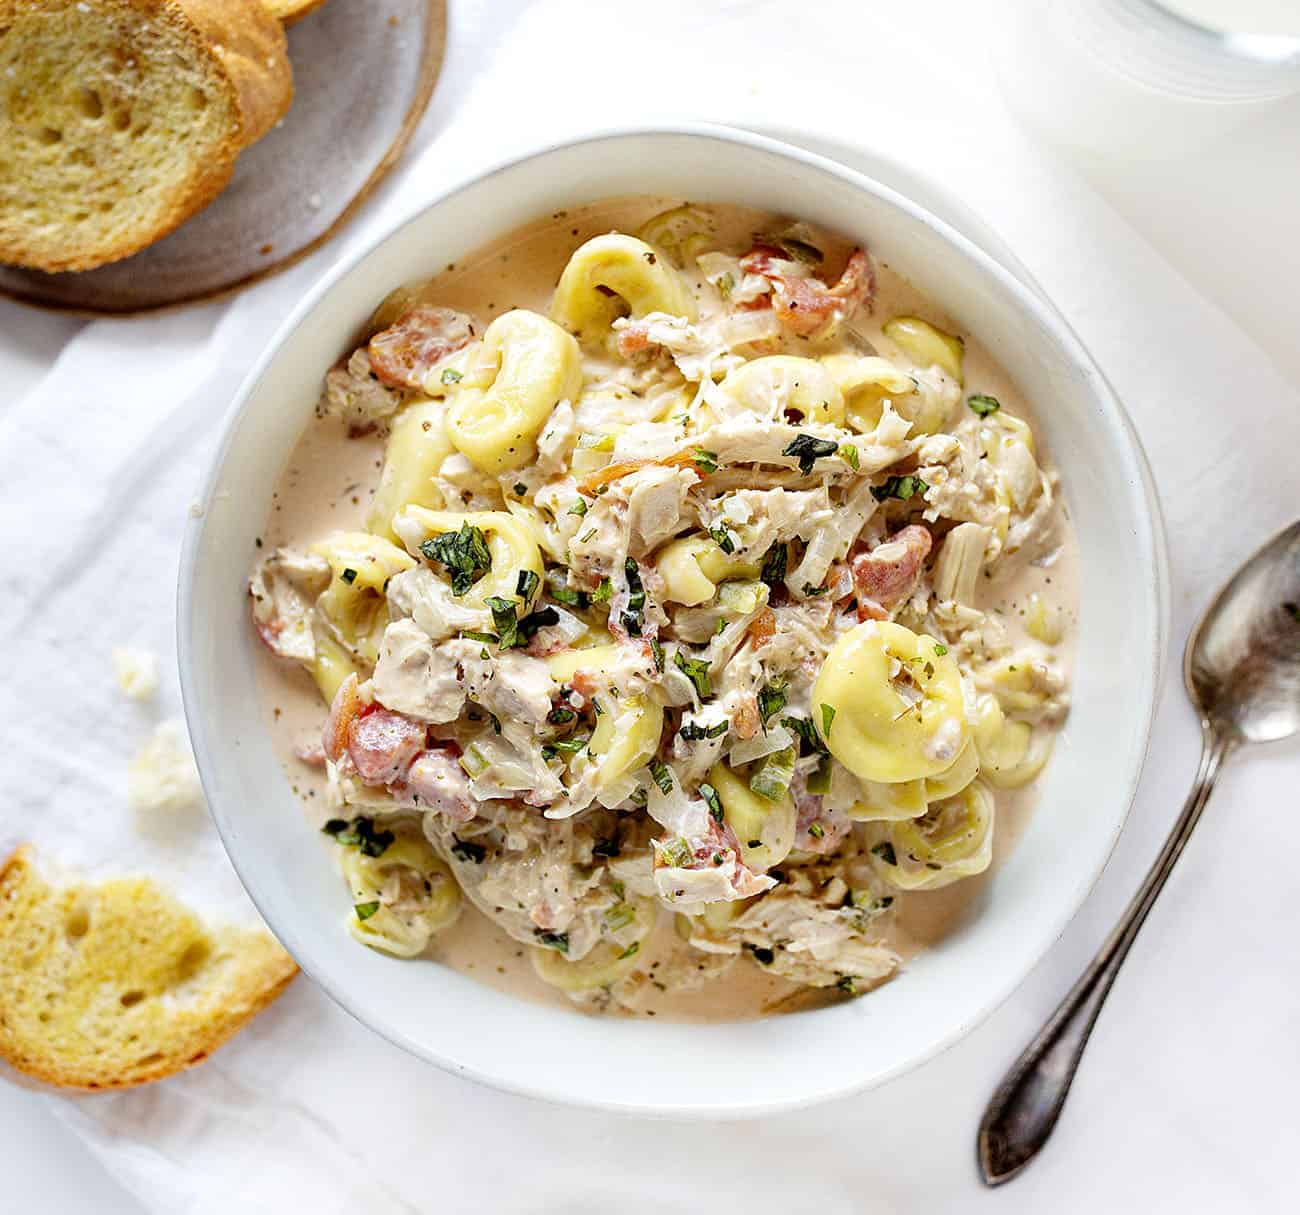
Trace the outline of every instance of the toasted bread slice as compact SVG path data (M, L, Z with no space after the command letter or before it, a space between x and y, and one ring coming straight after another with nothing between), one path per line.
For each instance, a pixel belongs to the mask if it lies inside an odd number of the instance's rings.
M200 1062L280 994L298 970L291 958L263 929L228 928L210 932L193 913L152 882L138 878L113 879L99 884L51 885L38 873L30 847L22 846L0 868L0 1057L22 1072L51 1084L92 1090L119 1089L162 1078Z
M326 0L262 0L275 18L288 26L322 5Z
M287 110L292 98L292 79L282 27L257 0L0 0L0 261L50 271L86 269L126 257L167 234L213 199L230 179L238 152L267 132Z

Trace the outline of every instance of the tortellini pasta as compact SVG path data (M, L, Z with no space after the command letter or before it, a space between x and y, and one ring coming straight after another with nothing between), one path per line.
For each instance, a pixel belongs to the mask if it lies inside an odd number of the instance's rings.
M609 789L617 781L644 766L654 757L663 729L663 707L646 696L631 696L603 706L585 752L593 766L593 786L599 790Z
M695 303L676 271L645 242L631 236L614 233L592 238L573 253L558 283L551 307L551 319L585 343L599 342L609 334L614 320L625 314L637 319L656 312L694 320L696 313Z
M863 781L896 782L937 776L951 766L969 739L959 670L952 656L933 637L919 635L896 623L869 621L850 629L835 642L822 666L813 689L813 719L832 755Z
M846 418L844 396L837 382L822 364L812 359L780 355L752 359L727 375L719 389L741 404L759 414L779 418L786 413L792 413L805 422L841 426Z
M536 440L555 406L562 400L576 400L582 384L581 357L576 341L560 327L537 313L516 309L496 318L487 329L482 344L447 406L446 427L453 446L483 472L493 474L530 464L537 456Z
M686 204L660 213L646 222L636 235L656 249L666 252L680 265L686 265L709 247L708 216L698 208Z
M707 779L716 792L724 813L724 821L735 833L743 862L756 872L764 872L783 862L793 848L797 818L795 807L788 794L777 801L771 801L753 792L749 784L723 763L718 763L710 770Z
M664 582L663 599L689 607L711 602L717 592L719 584L729 579L754 579L760 571L760 565L726 554L716 541L699 537L689 537L671 542L660 549L654 560L656 570Z
M399 540L391 527L392 519L402 507L412 504L437 509L444 505L443 496L432 482L443 462L454 450L446 429L444 415L447 407L443 401L426 400L412 403L402 410L393 421L386 449L384 465L367 520L368 530L393 542Z
M520 571L530 571L540 581L544 569L538 540L529 523L506 511L472 512L462 513L435 511L412 505L399 512L393 525L410 549L417 552L421 543L440 535L456 533L466 524L479 529L485 537L491 560L490 568L475 582L463 599L468 605L488 610L486 600L494 597L515 600Z
M911 316L898 316L883 325L883 334L892 341L919 367L937 366L959 384L964 383L964 344L961 338L948 333L922 319Z
M340 859L353 899L353 912L348 922L351 933L359 942L400 957L412 957L423 951L432 936L456 921L461 909L461 892L449 869L435 854L426 840L401 827L396 838L379 856L370 856L355 848L347 848Z
M991 861L994 818L994 800L987 787L977 779L957 796L933 804L922 817L892 823L880 830L880 838L870 851L873 866L880 877L897 887L906 890L932 890L984 871Z
M333 628L340 643L370 666L376 661L379 639L389 619L384 597L388 582L394 576L417 564L410 555L384 538L363 532L339 532L312 546L309 551L326 559L331 567L331 582L318 601L318 610Z
M859 782L862 790L862 798L847 811L848 817L856 821L894 821L919 817L928 809L927 780L919 779L889 783L863 780Z
M973 741L978 748L982 775L991 784L999 788L1018 788L1027 784L1039 775L1051 754L1054 736L1048 731L1037 731L1027 722L1007 719L996 697L986 694L978 697Z
M605 914L605 931L601 939L581 958L571 961L561 949L534 945L530 951L533 970L545 982L563 991L577 993L607 987L628 975L637 966L639 950L654 930L658 909L652 899L631 897Z
M916 385L912 378L888 360L877 356L864 356L842 353L823 357L822 364L839 389L844 399L844 418L849 428L862 433L871 433L880 421L885 400L895 401L914 392Z

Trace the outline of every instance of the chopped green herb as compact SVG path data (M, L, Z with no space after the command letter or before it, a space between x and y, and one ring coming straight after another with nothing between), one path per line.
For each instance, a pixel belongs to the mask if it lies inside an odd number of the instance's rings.
M765 730L772 718L786 706L788 683L785 679L775 679L763 687L757 695L757 704L762 724Z
M718 468L718 458L716 453L703 449L696 448L693 453L696 466L699 472L709 474L716 472Z
M734 276L729 272L724 272L718 279L716 285L719 292L724 299L729 298L735 284Z
M684 722L679 731L680 736L686 741L696 741L704 739L712 740L724 736L730 727L726 720L707 727L694 722Z
M836 985L837 989L849 995L854 995L858 994L854 976L847 975L843 975L838 978Z
M490 609L501 647L512 648L518 640L518 618L516 612L516 601L493 595L483 600Z
M354 584L358 575L356 570L350 567L344 569L340 576L344 583L350 585Z
M556 950L561 953L567 955L569 947L569 937L567 932L556 933L544 931L537 929L535 935L539 945Z
M818 438L812 434L800 433L782 450L783 455L798 458L800 472L805 475L812 473L815 460L836 454L839 445L832 440Z
M663 673L665 669L665 660L664 651L661 643L656 639L651 639L649 643L651 650L655 668L658 673Z
M532 597L540 583L540 579L534 571L527 569L521 569L518 575L516 587L516 594L525 605Z
M808 826L808 833L812 838L821 839L825 837L825 829L820 822L815 821Z
M347 829L349 825L346 820L336 819L331 819L326 822L322 828L322 832L330 835L335 836Z
M941 643L936 643L933 649L936 656L945 656L948 652L948 647Z
M576 736L565 739L558 739L543 745L541 749L544 759L549 760L558 755L574 755L581 751L587 744L588 740L587 736Z
M765 757L761 764L752 774L749 783L750 790L761 797L774 802L782 800L788 791L794 772L796 749L792 746Z
M921 478L913 473L901 476L891 476L880 486L873 486L870 491L877 502L893 498L906 501L917 495L923 495L931 487Z
M582 534L579 538L580 543L587 543L598 533L598 528L592 527Z
M731 533L725 525L721 525L709 529L709 534L725 554L730 555L736 551L736 546Z
M384 830L376 830L372 818L362 816L356 818L349 823L338 819L333 819L326 823L323 830L334 838L337 843L343 846L356 846L363 855L370 857L380 857L394 841L396 837L392 831Z
M619 961L635 956L639 950L640 946L640 941L633 941L619 956Z
M453 594L458 596L466 593L478 578L491 569L492 560L485 536L479 528L465 522L458 532L443 533L421 543L419 549L427 559L441 563L451 575Z
M877 844L871 848L871 853L877 856L887 865L895 866L897 862L895 851L892 843L886 841Z
M821 708L822 730L823 735L828 738L831 731L832 726L836 713L835 707L826 703L822 703Z
M588 503L584 498L578 497L574 504L570 507L567 513L571 515L584 516L588 510Z
M724 819L724 812L718 794L712 785L708 783L701 783L698 791L708 807L711 817L720 825Z
M691 681L700 700L708 699L712 694L709 675L710 663L703 660L689 658L679 649L674 656L675 664Z
M591 600L595 603L606 603L611 600L613 593L613 588L611 579L605 578L600 583L594 592L591 593Z
M787 572L788 556L788 549L786 543L780 543L773 546L765 556L760 576L762 581L772 586L784 581Z
M380 908L380 902L377 900L354 904L354 911L358 920L363 922L367 920L377 913Z
M850 467L856 471L860 470L860 457L856 446L851 444L842 444L839 448L838 454Z
M786 716L781 719L781 723L793 731L800 740L802 755L825 754L826 748L810 719Z
M678 868L688 866L693 856L689 843L679 835L666 843L655 842L656 860L661 867Z
M486 856L486 847L471 841L464 841L453 835L454 842L451 850L453 855L459 859L468 863L482 864Z
M650 762L649 766L652 777L663 794L668 795L672 793L674 786L674 781L672 772L667 765L658 759L654 759Z
M450 367L443 370L441 376L441 382L445 385L450 385L460 382L463 378L462 372Z
M568 724L576 720L577 715L573 710L562 706L551 709L546 718L548 723L556 725Z
M499 639L496 634L469 630L462 630L461 637L485 644L498 644Z
M1000 403L996 398L985 394L976 394L969 397L967 402L970 409L981 417L986 417L996 412L1001 408Z
M828 593L829 589L828 585L814 586L810 583L805 583L802 589L802 594L807 598L812 598L819 597L824 594Z
M590 605L590 597L584 592L564 586L550 585L549 592L557 602L566 606L584 609Z

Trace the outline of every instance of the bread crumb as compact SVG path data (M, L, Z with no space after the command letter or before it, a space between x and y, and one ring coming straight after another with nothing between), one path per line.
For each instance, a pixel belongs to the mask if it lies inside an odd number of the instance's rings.
M204 798L197 770L183 723L171 718L158 724L150 739L132 761L128 771L127 789L128 801L135 810L147 813L157 812L176 813L201 805Z
M116 681L121 692L130 699L140 701L152 699L156 694L159 684L158 661L156 656L148 651L124 647L115 647L111 656Z

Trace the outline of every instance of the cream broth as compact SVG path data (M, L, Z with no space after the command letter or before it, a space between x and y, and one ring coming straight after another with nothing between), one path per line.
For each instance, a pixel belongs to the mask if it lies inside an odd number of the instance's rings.
M648 218L677 204L677 199L641 198L611 201L556 214L505 237L384 305L376 323L383 324L417 301L465 311L481 326L512 308L527 308L546 315L553 290L572 252L588 238L607 231L636 232ZM363 529L384 461L384 436L377 432L351 437L340 420L323 417L307 428L279 480L258 556L283 545L303 545L336 529ZM644 980L622 1013L694 1021L734 1020L805 1007L839 996L835 989L804 989L739 956L722 978L691 990L659 991L658 970L683 963L672 912L665 908L653 937L643 944L639 968ZM1063 505L1057 504L1051 543L1010 556L979 588L978 606L1002 624L1016 648L1026 639L1025 619L1031 594L1038 594L1063 623L1063 639L1054 647L1056 668L1069 678L1077 620L1077 552ZM1035 781L1022 790L997 790L993 869L935 891L901 891L881 928L882 939L906 961L977 911L993 871L1015 846L1038 797ZM307 825L317 830L338 811L328 807L324 773L297 756L319 740L325 708L310 675L259 646L259 674L268 726L292 789L302 803ZM434 936L424 956L514 996L569 1008L573 1002L535 975L528 950L467 902L458 922ZM873 311L856 316L853 328L872 345L884 345L880 325L891 316L916 313L947 329L948 317L889 268L887 250L876 251L878 284ZM999 399L1004 409L1033 423L1033 411L978 342L966 338L964 361L967 388ZM730 207L709 207L716 248L743 248L753 233L770 229L771 217ZM828 248L828 262L842 263L848 247ZM697 955L686 965L712 966L709 955ZM688 270L683 275L699 290L704 280ZM342 851L322 836L326 856ZM349 908L340 886L340 920ZM1039 461L1050 467L1040 446Z

